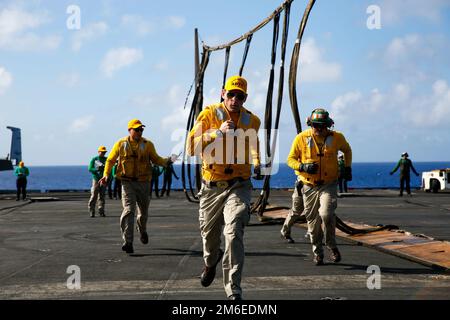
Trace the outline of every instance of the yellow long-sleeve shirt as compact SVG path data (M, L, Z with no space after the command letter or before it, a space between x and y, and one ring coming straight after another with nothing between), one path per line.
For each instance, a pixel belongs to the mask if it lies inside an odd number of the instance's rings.
M142 138L138 141L134 141L129 136L121 139L115 143L106 161L104 176L109 177L112 169L118 158L119 160L116 172L116 176L120 179L124 180L141 181L150 181L152 176L152 164L166 167L170 158L162 158L157 154L153 143L149 140Z
M217 132L223 122L233 119L223 103L208 106L200 113L193 128L189 134L187 146L187 153L192 156L201 156L202 160L202 178L209 181L214 181L229 180L238 177L246 179L250 178L251 174L251 165L260 166L259 145L259 141L257 135L260 125L260 121L258 117L242 107L240 111L239 118L236 124L236 138L226 139L218 139ZM232 143L234 148L229 147Z
M339 151L344 152L345 166L351 168L352 160L352 149L342 133L330 130L326 138L321 136L315 136L312 129L307 129L296 136L293 142L287 161L288 166L295 170L296 175L299 175L302 182L311 185L316 185L325 184L337 180L338 176L338 161L337 156ZM316 174L309 174L305 172L299 172L300 163L312 163L315 162L320 166Z

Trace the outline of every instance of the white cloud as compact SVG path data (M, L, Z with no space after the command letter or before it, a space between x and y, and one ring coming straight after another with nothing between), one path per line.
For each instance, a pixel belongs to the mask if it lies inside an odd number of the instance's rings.
M167 24L169 28L178 29L182 28L185 24L186 23L186 19L184 17L178 16L170 16L166 18L166 24Z
M439 64L446 66L450 60L447 53L450 49L450 42L444 35L430 35L408 34L402 37L396 37L391 40L384 50L381 50L380 53L372 53L372 61L381 61L384 67L393 72L402 79L426 80L430 82L430 78L441 77L445 73L444 68L437 69L435 65Z
M382 19L382 24L395 24L400 22L409 17L424 19L433 22L438 22L442 20L442 16L446 8L450 6L450 3L446 0L430 0L426 1L420 0L405 0L401 1L383 0L380 4Z
M132 30L140 36L145 36L149 34L154 32L156 28L152 23L141 16L137 15L132 15L128 14L122 16L121 21L122 26L123 26L131 30Z
M446 80L439 79L433 82L427 93L414 93L419 91L413 87L403 83L399 83L395 85L388 91L384 93L375 88L369 94L363 94L359 91L349 92L338 97L331 103L330 114L334 119L338 127L344 127L350 129L355 129L367 127L383 131L388 127L390 131L395 127L421 131L425 128L433 127L436 130L440 130L447 131L447 128L450 124L450 89Z
M398 84L394 86L394 97L395 101L399 102L403 102L408 101L409 97L410 99L411 90L409 86L405 84L401 83Z
M67 87L72 88L76 86L80 83L80 76L77 72L74 72L70 73L66 73L61 75L59 80Z
M392 40L387 47L385 53L385 59L389 64L393 65L405 60L405 57L426 59L430 59L436 56L436 51L445 44L439 38L422 36L417 34L409 34L402 37L397 37Z
M8 44L7 45L8 49L20 51L39 51L54 50L59 47L62 40L61 36L46 36L42 37L33 33L29 33L21 36L15 39Z
M143 54L142 50L131 48L121 47L123 48L112 49L107 53L102 62L100 67L103 73L108 77L112 77L115 72L123 68L134 64L143 59Z
M162 129L167 130L183 129L186 127L186 123L189 115L189 106L185 109L182 108L184 107L179 107L175 109L174 108L172 113L161 120Z
M358 103L362 99L362 95L361 92L357 91L352 91L354 92L349 92L337 97L332 103L331 106L335 120L339 120L343 115L347 114L348 110L349 107L354 105Z
M68 129L69 134L70 133L80 133L86 131L91 127L94 120L95 119L93 115L89 115L84 117L83 117L73 120Z
M163 129L167 131L171 130L172 131L176 129L185 129L186 123L188 118L190 107L190 103L187 104L186 109L183 109L186 97L186 93L184 88L178 85L174 85L169 88L167 94L164 95L165 99L165 105L168 109L173 111L167 116L161 120L161 125Z
M103 35L107 32L108 28L107 24L103 22L96 22L98 23L93 23L86 26L83 26L80 30L74 31L74 35L72 39L72 50L76 51L80 50L84 43L91 41Z
M300 62L299 77L301 81L308 82L318 82L335 81L341 79L342 69L341 65L337 63L329 62L324 61L323 56L322 50L317 46L313 38L308 38L302 45L300 57Z
M18 7L8 7L10 8L5 8L0 11L0 48L4 48L9 50L26 51L31 51L52 50L58 48L61 42L61 37L56 35L41 36L31 31L40 27L50 21L49 15L45 12L30 12Z
M0 95L4 94L9 87L11 86L13 79L12 75L4 68L0 66Z
M432 93L429 95L420 97L414 101L411 101L411 112L407 113L413 124L418 127L425 128L433 128L439 126L445 126L447 129L450 124L450 89L447 82L444 80L436 80L432 86Z
M409 35L404 38L394 38L390 43L387 48L386 53L386 57L389 59L396 59L403 56L404 55L409 52L410 49L417 49L419 40L419 36L417 35Z
M6 8L0 11L0 37L4 38L14 34L20 33L28 29L33 29L38 27L44 23L48 21L47 15L42 13L30 13L18 8Z

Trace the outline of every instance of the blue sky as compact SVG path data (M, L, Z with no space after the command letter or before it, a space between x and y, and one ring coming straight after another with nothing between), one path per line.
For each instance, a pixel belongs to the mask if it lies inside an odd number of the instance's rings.
M187 114L183 105L194 75L193 42L194 27L198 27L201 40L212 46L230 41L251 29L281 4L281 0L239 1L173 0L169 2L153 1L57 1L43 0L23 1L0 1L0 158L8 153L10 133L5 126L22 127L23 154L26 165L86 165L100 144L110 149L115 141L127 134L126 125L131 118L140 118L147 126L144 135L153 141L160 155L180 152ZM335 129L343 132L353 148L354 161L396 161L405 150L416 161L450 161L450 2L443 0L421 1L417 0L339 1L317 0L303 39L297 87L303 121L315 107L322 106L329 110L336 124ZM272 23L254 36L244 75L249 81L249 98L245 105L262 119L269 74ZM224 51L213 53L205 78L205 103L218 101L223 69ZM288 96L286 91L281 122L279 160L284 161L296 132L291 116ZM292 5L287 56L289 62L300 21L307 1L295 0ZM66 23L70 15L65 12L70 5L77 5L81 11L81 29L69 30ZM377 5L381 11L381 29L368 30L367 23L369 5ZM229 73L238 73L243 44L232 48Z

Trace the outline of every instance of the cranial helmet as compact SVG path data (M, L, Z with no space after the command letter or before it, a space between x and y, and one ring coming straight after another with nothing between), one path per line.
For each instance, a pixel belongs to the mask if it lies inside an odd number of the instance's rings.
M307 125L311 127L313 123L323 124L327 126L329 128L334 125L334 121L329 117L329 112L322 108L318 108L314 110L313 110L310 117L307 118Z

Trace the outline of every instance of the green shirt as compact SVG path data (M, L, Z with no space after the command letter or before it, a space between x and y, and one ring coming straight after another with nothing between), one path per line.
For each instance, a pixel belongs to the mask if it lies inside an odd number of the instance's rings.
M19 178L26 178L29 174L29 170L28 168L24 166L25 167L16 167L14 174Z
M101 179L103 175L104 170L106 161L106 157L97 156L91 159L88 169L90 173L91 172L93 179L97 181Z
M414 167L413 166L412 161L409 159L402 159L404 158L400 159L396 167L392 170L391 174L395 173L400 167L400 175L403 176L409 176L410 174L410 170L414 170L412 171L416 174L418 174Z

